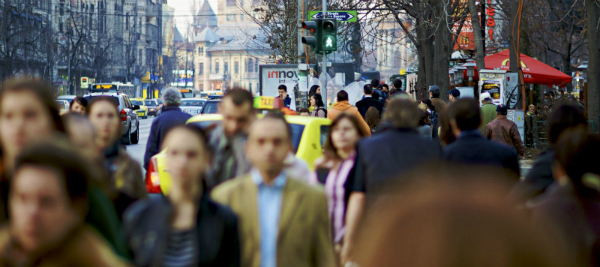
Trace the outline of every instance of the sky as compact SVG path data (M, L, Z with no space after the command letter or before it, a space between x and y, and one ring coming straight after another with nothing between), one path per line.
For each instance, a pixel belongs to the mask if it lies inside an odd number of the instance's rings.
M175 9L175 18L176 26L182 34L182 35L186 35L186 30L187 24L193 22L192 14L191 5L193 1L197 1L198 5L198 8L203 4L205 0L168 0L167 4ZM218 12L217 8L217 4L218 0L208 0L216 14Z

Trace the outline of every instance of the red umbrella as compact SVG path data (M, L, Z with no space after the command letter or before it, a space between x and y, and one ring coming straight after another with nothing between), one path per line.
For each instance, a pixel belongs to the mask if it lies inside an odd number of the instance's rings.
M525 83L528 84L541 84L550 86L555 85L564 86L568 83L572 82L572 77L548 65L523 54L521 54L521 67L523 71ZM509 70L510 62L510 55L509 50L505 50L496 54L485 57L486 69L497 70ZM476 70L474 80L478 80L478 75ZM465 79L467 78L465 70Z

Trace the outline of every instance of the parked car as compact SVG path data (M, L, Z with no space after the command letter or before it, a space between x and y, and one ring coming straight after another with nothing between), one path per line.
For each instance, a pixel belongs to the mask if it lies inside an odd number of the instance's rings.
M148 115L150 115L155 117L157 116L158 104L159 106L157 99L145 99L144 102L148 109Z
M127 145L134 144L138 144L139 140L139 121L138 116L136 110L140 110L140 106L132 104L126 94L120 93L93 93L84 95L84 97L90 104L94 98L102 96L105 97L110 97L118 107L121 122L122 126L122 140L123 144Z
M62 115L68 112L69 112L70 106L70 102L69 102L66 100L56 100L56 104L57 104L60 110L60 115Z
M206 99L194 98L186 98L181 100L180 109L181 107L182 111L187 113L193 116L200 114L201 114L202 111L204 106L207 101Z
M163 100L161 99L157 99L158 106L157 107L156 111L157 115L155 116L160 116L162 112L164 105Z
M68 102L70 104L73 100L73 99L78 96L75 95L61 95L57 97L57 100L64 100Z
M131 102L134 106L137 105L141 108L136 111L137 115L143 119L147 119L148 117L148 108L145 104L145 103L144 99L140 98L133 98L135 99L131 99Z
M218 112L218 106L221 101L222 100L208 100L204 105L201 114L217 114Z

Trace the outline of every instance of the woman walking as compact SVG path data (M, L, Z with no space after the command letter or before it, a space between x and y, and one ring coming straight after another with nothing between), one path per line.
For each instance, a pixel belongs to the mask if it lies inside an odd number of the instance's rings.
M327 111L324 106L321 95L320 94L316 94L310 97L311 108L312 107L314 107L313 111L311 112L311 116L316 117L323 118L327 118Z

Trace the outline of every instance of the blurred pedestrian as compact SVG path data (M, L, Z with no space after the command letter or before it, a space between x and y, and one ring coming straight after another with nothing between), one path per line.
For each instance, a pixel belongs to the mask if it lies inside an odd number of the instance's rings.
M311 97L316 94L321 95L321 90L319 85L312 85L309 91L308 98L309 107L308 108L310 112L313 112L316 107L311 104Z
M437 109L433 104L432 100L428 99L425 99L421 102L427 106L427 114L429 115L429 119L432 130L432 137L434 138L438 138L439 134L439 114L437 111Z
M455 136L458 136L457 140L444 149L444 158L448 161L456 164L471 165L479 165L496 167L500 171L507 171L507 177L511 177L513 182L517 182L520 177L520 170L518 157L514 151L506 145L491 141L483 137L479 130L481 119L479 104L475 99L468 98L457 100L457 101L449 105L447 112L450 118L450 124Z
M366 113L365 118L365 119L371 130L371 134L377 132L378 128L377 128L381 122L379 109L378 111L375 107L370 107Z
M209 191L219 184L228 180L246 173L250 170L250 165L247 161L244 152L244 146L246 145L247 131L252 122L256 119L256 112L253 105L253 99L252 94L248 91L240 88L236 88L229 91L225 94L219 107L219 113L223 118L221 124L214 129L210 134L209 141L209 145L215 154L215 158L206 180Z
M291 103L291 99L288 94L287 90L287 86L282 84L283 85L279 85L278 90L278 94L279 94L277 98L282 99L285 108L290 108Z
M393 86L392 89L395 89L397 91L403 91L402 88L402 80L400 79L395 79L392 85Z
M455 141L457 137L453 134L452 128L450 124L450 119L448 114L445 114L440 116L440 121L439 134L440 144L443 146L447 146L451 144Z
M57 145L42 142L24 150L16 161L9 197L10 217L10 224L0 230L0 266L128 266L125 262L115 255L103 239L93 230L84 224L84 219L88 205L88 183L89 173L84 162L75 152Z
M432 128L429 116L429 114L427 111L426 105L422 102L419 106L420 110L420 114L421 114L418 127L417 128L417 132L422 136L429 139L432 138Z
M449 103L452 103L459 99L461 94L459 90L455 88L453 88L449 93Z
M556 160L553 166L553 174L556 179L556 185L548 189L533 208L534 225L547 231L548 236L554 236L565 242L565 247L574 249L575 255L579 263L583 266L598 266L600 262L600 166L597 155L600 148L600 136L589 134L585 125L563 131L555 145L556 151Z
M357 108L348 103L348 94L345 90L340 90L337 95L337 101L329 111L327 118L333 121L342 113L348 113L352 115L357 117L365 131L369 132L370 136L370 127L365 121L360 113Z
M146 147L144 158L144 168L148 170L148 165L152 157L160 152L164 138L169 130L180 125L184 125L191 116L191 115L182 111L179 107L181 103L181 93L176 89L170 88L163 91L164 106L160 116L154 119L152 123Z
M4 82L0 91L0 146L3 150L2 155L1 169L3 170L0 174L0 205L4 206L4 213L0 214L0 222L7 218L6 210L10 175L14 167L15 161L24 146L43 140L48 139L58 133L65 133L65 128L59 110L56 104L52 90L47 84L25 77L26 78L10 79Z
M356 107L363 118L366 119L366 114L368 110L370 107L374 107L378 110L380 114L383 112L383 104L377 99L373 98L374 91L371 85L365 84L363 90L364 94L364 98L356 103Z
M481 132L484 133L485 131L486 126L497 117L496 109L497 109L496 105L493 104L492 101L490 94L486 92L485 92L480 95L482 105L481 108L482 120L482 124L480 127Z
M496 113L497 111L497 118L495 119L487 125L484 135L485 137L494 141L502 143L507 145L514 149L517 154L522 157L525 153L522 142L516 123L507 119L508 108L506 105L502 104L497 106Z
M537 127L537 113L535 105L531 104L530 104L527 112L525 118L526 140L526 144L527 144L531 147L538 147L539 140L538 136Z
M395 99L391 101L385 115L385 120L391 122L394 129L378 134L376 138L364 139L358 143L355 175L348 206L346 221L346 235L341 255L342 264L347 262L353 251L360 248L360 244L356 243L354 238L358 228L359 222L366 204L373 203L386 194L390 184L404 182L402 175L424 164L439 161L442 157L441 149L436 142L419 136L416 130L419 121L420 115L417 105L413 100L405 99Z
M381 87L380 81L378 79L374 79L372 80L371 80L370 84L373 91L373 92L377 92L377 95L381 97L383 94L380 89ZM383 103L383 99L377 99L382 103ZM365 98L364 96L363 99Z
M440 88L436 85L431 85L429 91L432 104L435 108L436 112L439 114L443 114L446 108L446 103L442 100L439 98L441 93Z
M85 115L87 111L88 107L88 101L84 98L80 96L76 96L70 103L70 106L69 111L78 113L83 114Z
M587 121L581 108L573 104L562 104L555 107L549 115L546 122L547 126L546 132L550 146L541 154L536 159L532 167L526 175L524 180L516 185L512 193L514 197L518 199L521 204L545 192L555 181L552 172L552 165L554 164L556 157L555 147L561 134L567 130L576 127L587 127Z
M117 211L120 216L127 207L136 200L146 197L147 194L139 163L130 157L122 146L119 139L121 131L121 123L117 105L114 101L114 97L106 97L98 96L93 99L90 105L88 115L90 120L96 131L96 144L103 153L104 167L108 173L104 179L108 179L108 183L116 189L117 194L110 196L114 203Z
M389 89L389 85L388 85L384 83L384 84L381 85L382 99L382 103L386 103L389 96L390 91Z
M323 118L327 118L327 111L323 102L322 98L320 94L316 94L310 97L310 99L311 107L314 107L313 111L311 112L311 116L316 117Z
M256 121L250 127L246 151L246 155L253 167L250 173L224 183L213 190L212 195L214 199L232 208L239 218L240 239L243 266L263 267L286 266L335 266L333 247L330 237L327 209L327 199L321 190L293 179L284 170L284 162L292 146L291 142L292 134L290 126L281 114L268 114L263 118ZM296 215L302 215L300 221Z
M360 139L366 137L367 135L362 128L359 121L353 116L346 114L342 114L333 121L325 143L323 157L317 160L315 171L311 177L310 182L314 184L323 184L328 199L329 211L333 232L333 240L336 249L336 253L340 253L343 244L345 232L346 212L350 195L350 190L346 190L352 187L355 177L353 173L356 155L356 145Z
M311 115L311 113L308 108L301 108L299 111L299 115L301 116L310 117Z
M167 197L150 198L137 202L126 211L124 223L136 266L240 266L240 253L237 218L229 208L213 202L209 195L204 182L204 176L210 165L211 159L207 137L201 129L193 125L175 126L165 137L166 159L166 165L171 176L171 188ZM157 238L150 243L142 241L150 234Z

